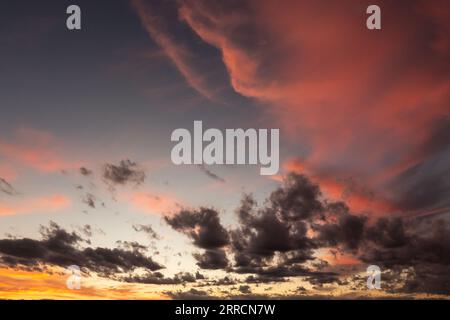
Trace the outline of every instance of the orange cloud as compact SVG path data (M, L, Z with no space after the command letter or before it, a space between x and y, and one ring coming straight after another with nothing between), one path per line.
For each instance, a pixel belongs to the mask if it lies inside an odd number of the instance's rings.
M4 163L0 163L0 177L7 180L8 181L14 181L17 177L17 173L15 169L14 169L12 165Z
M327 197L336 201L343 200L349 206L350 210L357 213L370 211L376 214L375 216L385 215L397 209L394 205L390 203L379 195L374 194L373 190L372 190L355 185L354 181L343 178L339 179L339 173L332 173L328 174L315 172L307 164L296 158L297 159L292 159L283 164L283 172L294 172L307 175L313 181L319 185L321 189Z
M70 205L71 201L67 196L56 194L57 195L46 196L32 199L24 200L19 203L8 204L0 201L0 216L6 216L28 214L32 213L41 212L45 213L56 212L62 210L66 208Z
M166 299L166 296L158 292L152 292L143 288L143 286L118 283L113 281L82 277L81 282L81 288L78 290L71 290L67 288L66 283L68 275L64 274L64 271L56 268L45 272L28 271L4 268L0 268L0 299L25 299L29 300L40 299L57 299L82 300L86 299L93 300L105 300L112 299L116 300L127 299Z
M228 70L231 84L235 91L245 96L258 99L271 106L268 112L278 120L283 131L292 141L306 150L304 157L317 173L324 176L342 172L360 178L371 188L383 191L386 182L402 171L422 161L439 150L419 151L423 146L434 143L433 132L436 121L443 117L449 117L450 85L448 66L450 11L437 8L449 8L446 1L431 2L419 0L413 1L407 6L388 1L380 1L383 14L383 28L380 32L370 31L365 27L366 9L370 2L338 1L340 2L289 0L247 1L243 11L215 5L208 1L186 1L181 1L179 12L181 18L204 41L220 50L224 63ZM326 188L331 193L340 193L340 187L329 180ZM361 197L353 200L355 206L364 207L367 199Z
M12 161L20 163L31 167L42 172L55 172L65 169L78 167L81 164L65 160L62 156L63 153L59 144L54 136L50 133L43 131L23 127L18 129L14 133L14 137L11 142L3 138L0 138L0 155L4 156Z
M324 252L326 253L319 254L320 258L326 261L331 265L333 266L346 265L356 265L361 264L361 261L357 259L354 255L347 253L336 252L334 254L328 250Z
M168 195L144 193L143 192L139 193L135 193L128 196L127 201L130 202L135 209L142 212L154 214L170 214L180 208L180 201L174 197Z

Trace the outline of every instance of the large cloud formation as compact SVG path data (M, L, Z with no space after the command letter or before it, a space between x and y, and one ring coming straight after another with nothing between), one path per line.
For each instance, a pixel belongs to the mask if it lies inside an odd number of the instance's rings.
M221 225L217 211L205 208L201 208L198 210L191 211L187 210L183 210L172 217L165 217L166 222L173 228L188 235L193 241L194 245L206 251L202 254L196 254L195 257L200 267L204 269L215 269L224 268L229 264L225 253L222 248L229 244L229 236L225 228Z
M231 87L241 95L259 100L269 107L264 110L274 116L294 144L298 144L299 155L309 174L340 179L351 177L364 181L365 187L381 197L386 212L392 209L425 212L432 208L449 206L450 172L448 167L449 143L448 139L450 88L449 66L450 42L450 12L448 1L378 1L382 14L382 30L373 31L366 28L366 9L372 2L347 0L332 4L328 1L278 0L259 1L255 0L238 1L182 0L176 2L169 14L155 3L150 6L141 0L134 0L135 8L153 40L160 45L188 81L203 70L197 67L202 50L171 45L186 37L186 26L203 42L217 49L228 75ZM382 205L372 205L379 210ZM161 41L167 37L172 41ZM163 29L161 25L172 27Z
M164 267L148 257L138 250L127 250L120 248L114 248L112 249L99 247L95 248L88 247L82 248L81 243L90 241L83 239L77 232L69 232L52 222L49 227L43 228L41 232L42 236L42 240L37 240L25 238L4 239L0 240L0 262L3 266L18 267L33 270L41 270L47 266L52 266L67 267L71 265L77 265L87 272L93 272L103 276L112 278L123 273L128 273L140 268L147 270L154 271Z
M296 174L289 174L282 186L274 190L262 206L258 206L254 199L248 195L243 198L241 205L236 211L239 223L237 228L227 230L221 225L218 212L214 209L184 210L173 216L165 218L169 225L190 237L198 248L206 249L205 255L196 256L200 268L210 269L212 264L203 264L204 258L212 252L222 254L221 259L227 263L215 263L213 267L240 274L247 274L258 282L271 281L284 281L290 277L302 277L311 283L317 285L328 283L343 284L342 274L326 261L321 258L318 252L325 249L352 255L360 265L377 264L398 280L387 283L388 288L394 292L420 292L442 294L449 294L450 242L448 220L428 219L407 219L399 217L391 217L371 218L364 215L352 213L344 202L329 201L323 194L318 186L305 176ZM405 279L405 270L409 270Z
M224 271L229 275L222 279L211 279L187 269L168 277L158 270L164 267L145 254L147 247L135 242L119 241L116 248L92 248L89 241L76 232L70 232L53 223L41 230L42 239L12 238L0 240L0 266L17 268L42 272L49 266L66 267L73 264L79 265L85 272L127 283L162 285L188 285L193 291L195 286L209 288L213 286L229 287L234 285L244 295L251 295L255 285L274 283L290 283L294 277L307 282L316 289L345 288L364 289L365 279L358 273L372 263L383 269L383 290L397 294L422 293L450 295L450 227L448 219L433 216L412 218L399 216L385 217L372 217L351 211L345 202L329 200L317 185L306 176L293 173L286 176L282 185L275 189L260 206L251 195L244 195L240 205L236 210L237 224L232 227L224 228L217 209L202 207L195 209L183 209L176 213L165 217L165 222L173 229L187 236L200 251L193 254L200 269ZM159 237L149 225L133 225L134 231L147 233L152 240L159 241ZM86 225L81 231L87 236L92 235L92 229ZM343 256L351 256L350 260L341 265L339 259ZM334 254L336 259L329 259L329 254ZM305 288L301 294L309 294Z

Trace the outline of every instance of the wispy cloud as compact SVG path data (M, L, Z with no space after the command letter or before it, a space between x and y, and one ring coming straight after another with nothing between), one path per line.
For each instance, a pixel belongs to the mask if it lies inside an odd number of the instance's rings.
M201 170L203 172L210 178L214 180L222 183L226 182L225 179L212 172L212 171L207 168L206 168L204 164L200 165L199 166L199 167Z
M160 193L139 192L135 192L130 194L124 195L120 199L131 204L134 210L136 210L140 212L153 214L158 215L163 215L170 214L175 211L179 209L182 205L181 201L175 197L171 195Z
M17 199L6 202L0 200L0 216L21 215L25 214L38 213L53 213L61 211L69 207L71 203L70 197L60 194L55 194L53 195L38 197L34 197L22 199Z
M192 61L195 56L188 48L182 45L178 39L174 38L166 28L167 25L162 16L160 11L154 10L153 11L152 4L141 0L133 0L132 2L133 6L138 14L142 24L149 34L152 39L159 45L178 70L186 80L191 87L203 96L209 99L214 99L214 92L210 89L209 89L204 75L195 68Z
M9 182L4 179L0 177L0 191L6 194L11 196L13 195L17 195L18 193L15 189Z
M14 136L10 139L0 138L0 154L7 159L13 162L28 166L42 172L58 172L64 169L76 168L80 165L73 160L63 157L61 144L50 132L23 127L21 127L14 131Z

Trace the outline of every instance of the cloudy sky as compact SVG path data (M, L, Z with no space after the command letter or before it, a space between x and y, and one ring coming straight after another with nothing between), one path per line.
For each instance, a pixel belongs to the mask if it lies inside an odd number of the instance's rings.
M450 7L448 1L376 1L382 11L382 30L366 29L366 9L373 1L242 0L238 1L188 0L76 1L82 12L82 30L70 31L66 28L66 8L75 1L13 1L0 3L0 298L95 298L165 299L188 298L273 298L450 297L450 105ZM273 176L261 176L255 165L174 166L170 159L172 131L179 128L193 129L193 120L202 120L204 128L280 128L280 172ZM377 264L382 270L381 290L367 290L366 267ZM82 270L81 290L68 290L66 267L77 264Z

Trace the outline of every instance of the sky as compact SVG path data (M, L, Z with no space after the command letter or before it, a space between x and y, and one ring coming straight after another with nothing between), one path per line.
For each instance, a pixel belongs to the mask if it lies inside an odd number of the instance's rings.
M381 31L366 28L367 8L374 1L239 0L207 0L28 1L19 0L0 3L0 299L138 299L345 298L450 298L450 105L450 4L443 0L375 1L381 9ZM171 133L180 127L192 131L195 120L201 120L204 128L280 129L280 171L274 176L260 176L258 165L174 165L171 160ZM66 29L66 7L75 3L81 8L81 30ZM366 268L371 265L380 266L381 289L368 290ZM81 267L81 289L67 288L68 266Z

